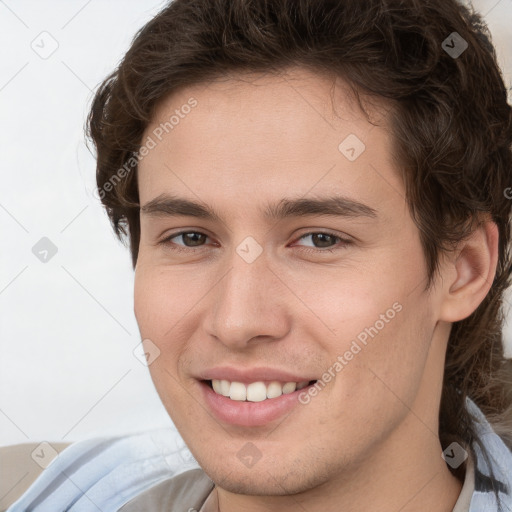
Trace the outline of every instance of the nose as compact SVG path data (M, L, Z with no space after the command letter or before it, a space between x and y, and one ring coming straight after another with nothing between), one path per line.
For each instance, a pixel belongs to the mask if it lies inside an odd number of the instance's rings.
M286 294L286 289L276 275L276 271L270 268L266 259L263 254L250 264L245 261L235 252L230 261L230 268L212 292L210 298L212 302L205 324L206 331L232 350L240 350L257 341L269 341L279 339L285 336L289 329L291 316L286 304L290 299Z

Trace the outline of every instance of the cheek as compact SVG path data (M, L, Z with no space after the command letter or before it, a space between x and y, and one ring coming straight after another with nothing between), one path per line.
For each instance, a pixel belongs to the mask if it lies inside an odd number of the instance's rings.
M360 272L329 270L312 276L305 274L301 284L297 283L297 294L315 315L308 316L312 321L302 324L308 331L308 336L318 348L322 347L329 365L325 370L337 375L333 389L342 394L341 400L357 409L361 404L394 403L401 404L393 392L406 403L411 403L421 383L435 324L430 295L424 291L424 264L420 247L415 246L400 254L387 254L385 258L375 259L383 264L362 266Z
M178 381L179 366L184 353L187 349L186 342L190 337L190 333L185 332L187 324L187 314L201 296L195 285L186 285L186 280L177 278L177 274L156 266L144 264L144 258L140 258L135 272L134 293L134 311L142 339L148 339L156 345L160 351L158 357L153 360L148 368L153 382L162 402L169 413L173 421L179 423L180 415L186 415L186 403L190 396L183 393L183 387ZM176 418L176 408L182 412Z
M204 293L204 281L199 274L185 270L168 269L152 265L146 265L142 263L136 267L134 289L134 311L142 336L161 343L167 338L171 336L175 338L174 332L179 328L182 321L200 300Z
M429 310L428 301L418 295L414 297L406 297L400 300L400 307L391 315L389 310L382 310L387 321L368 317L368 322L360 332L345 342L344 359L352 358L344 367L340 375L338 391L342 394L341 401L348 403L358 412L359 417L372 424L377 431L379 427L378 423L405 414L415 401L424 377L434 325ZM351 356L354 346L359 346L354 350L358 353Z
M142 339L149 339L159 348L159 355L149 366L151 377L162 401L169 411L174 410L177 403L185 402L190 398L188 394L183 395L182 379L184 370L191 358L198 356L198 350L190 349L196 345L191 342L194 337L194 332L201 326L200 322L204 311L207 293L216 282L211 283L207 272L201 269L193 270L189 268L166 267L153 264L146 264L142 256L135 272L134 295L134 311ZM173 407L169 406L172 397Z
M400 316L398 310L407 299L407 293L411 291L410 278L406 273L397 274L396 270L379 268L372 263L351 264L334 267L323 267L304 269L300 272L282 269L280 276L291 292L282 291L289 296L286 302L295 310L291 312L304 327L311 331L310 335L327 349L336 343L336 349L342 349L345 343L359 336L364 340L368 335L367 330L376 324L379 332L388 329L389 323L396 323L396 319Z

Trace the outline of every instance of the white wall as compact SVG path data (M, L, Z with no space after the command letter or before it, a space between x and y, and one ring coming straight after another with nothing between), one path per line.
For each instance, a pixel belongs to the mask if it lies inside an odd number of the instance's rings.
M92 91L113 68L129 45L132 35L164 5L162 1L107 0L6 0L0 2L0 126L2 186L0 190L0 226L2 249L0 253L0 445L25 442L29 440L73 441L97 435L127 432L171 424L157 396L146 368L131 353L140 340L133 314L132 291L133 278L128 251L116 241L98 201L92 195L94 184L94 161L84 145L83 126ZM509 83L512 69L512 38L509 28L512 24L512 5L510 0L481 0L475 3L488 17ZM49 238L59 251L48 262L41 263L31 249L43 236ZM34 49L45 57L57 45L56 52L42 59Z

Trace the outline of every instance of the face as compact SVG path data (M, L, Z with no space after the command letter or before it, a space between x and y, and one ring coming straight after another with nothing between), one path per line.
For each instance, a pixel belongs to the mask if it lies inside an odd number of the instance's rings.
M331 99L331 80L296 69L282 76L260 76L199 85L178 91L160 104L142 139L151 149L139 163L138 180L141 209L141 237L135 281L135 312L142 336L158 348L159 354L149 366L159 396L197 461L218 485L235 493L275 495L295 493L334 482L370 461L399 449L398 433L423 436L414 429L427 429L419 422L407 423L411 407L421 411L439 385L427 371L436 324L437 298L435 290L425 291L426 267L418 232L406 207L404 186L391 157L391 139L384 108L373 107L373 125L369 123L339 79Z

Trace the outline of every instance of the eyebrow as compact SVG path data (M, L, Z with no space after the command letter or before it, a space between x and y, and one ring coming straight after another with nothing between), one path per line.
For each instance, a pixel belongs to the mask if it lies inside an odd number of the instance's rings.
M317 198L313 197L293 199L285 198L276 203L267 205L263 212L264 217L269 220L280 220L293 217L303 217L316 215L346 217L360 217L377 218L376 210L367 205L340 195L328 196L330 197ZM200 218L213 221L221 221L221 217L210 207L202 203L166 194L162 194L141 207L141 212L150 216L187 216Z
M324 198L308 198L290 199L284 198L277 203L268 205L264 213L266 218L273 220L278 220L290 217L300 217L312 215L338 216L347 217L365 217L376 218L378 214L376 210L367 205L343 196L336 195Z

